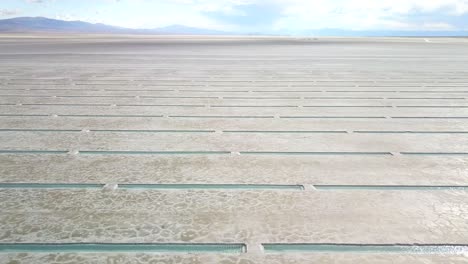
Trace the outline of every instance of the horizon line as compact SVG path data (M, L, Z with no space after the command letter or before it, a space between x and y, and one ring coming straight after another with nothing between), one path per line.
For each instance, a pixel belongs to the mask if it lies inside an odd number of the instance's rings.
M195 35L220 36L265 36L300 37L417 37L421 38L428 37L433 37L437 38L444 37L468 37L468 30L425 30L403 29L354 29L332 28L321 28L302 30L303 32L293 33L284 33L266 32L247 32L225 31L206 28L200 28L182 24L174 24L152 28L131 28L102 23L98 23L81 20L66 20L41 16L17 16L19 17L2 18L1 21L20 19L44 19L68 23L72 23L76 22L99 26L103 26L115 28L115 30L130 31L128 32L117 32L90 30L87 32L83 29L74 31L51 26L50 28L43 30L31 27L31 30L16 30L13 27L10 32L8 29L0 30L0 34L42 33L53 34L95 34L124 35L186 35L191 36ZM174 29L174 33L164 31L172 27L180 27L181 31L187 30L204 31L206 33L200 32L178 32ZM325 33L327 31L336 32L333 34ZM160 32L156 31L163 30Z

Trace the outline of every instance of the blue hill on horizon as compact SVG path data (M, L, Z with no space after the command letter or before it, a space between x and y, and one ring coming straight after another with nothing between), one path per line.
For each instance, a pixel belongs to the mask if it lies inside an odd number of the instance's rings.
M0 20L0 33L91 33L114 34L172 34L195 35L292 35L317 36L368 37L404 36L425 37L440 37L444 36L457 37L468 37L468 31L414 31L392 30L365 30L359 31L327 28L314 30L307 30L294 34L276 32L270 33L227 32L191 27L183 25L172 25L164 27L151 29L133 29L114 26L98 23L92 23L80 21L67 21L42 17L18 17L14 18Z

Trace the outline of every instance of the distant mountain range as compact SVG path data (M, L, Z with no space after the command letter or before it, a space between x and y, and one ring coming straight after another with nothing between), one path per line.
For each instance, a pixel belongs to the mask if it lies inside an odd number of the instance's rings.
M205 35L289 35L281 32L259 33L225 32L179 25L173 25L165 27L150 29L134 29L119 27L98 23L95 24L81 21L68 21L53 19L42 17L19 17L0 20L0 33L13 33L17 32L32 33L91 33L114 34L158 34ZM298 32L292 35L317 36L411 36L464 36L468 36L468 31L416 31L374 30L358 31L338 29L319 29L317 30L309 30Z
M119 27L98 23L97 24L80 21L68 21L53 19L42 17L18 17L16 18L6 19L0 20L0 32L7 33L23 32L28 33L40 32L47 33L99 33L122 34L176 34L199 35L215 35L230 34L226 32L190 27L179 25L173 25L165 27L152 29L134 29Z

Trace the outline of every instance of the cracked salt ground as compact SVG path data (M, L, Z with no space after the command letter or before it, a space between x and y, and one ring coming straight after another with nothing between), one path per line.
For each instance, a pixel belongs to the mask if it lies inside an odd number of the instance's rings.
M287 38L220 37L215 40L205 37L160 36L140 38L116 35L111 43L106 37L33 36L27 39L5 35L0 37L0 177L0 263L221 263L226 264L279 263L467 263L468 234L467 125L468 110L467 96L467 46L462 39L443 38L439 39L401 38L397 39L337 38L311 40Z
M197 237L198 235L199 234L195 231L191 230L190 231L186 231L182 232L180 237L182 241L190 241Z
M391 245L395 241L402 243L441 244L463 244L467 231L467 205L462 202L468 198L468 192L462 191L403 192L399 191L373 191L299 192L236 190L227 191L217 190L140 191L120 190L105 192L98 190L76 190L4 189L0 194L2 201L2 212L8 212L0 220L1 224L8 232L2 235L2 242L23 242L46 243L50 241L65 243L93 241L93 242L170 243L176 241L230 243L255 240L265 243L310 243L314 242L374 244L374 241ZM24 212L18 200L28 201L29 212ZM134 208L135 203L145 210ZM328 221L321 221L327 216ZM92 205L85 201L93 201Z

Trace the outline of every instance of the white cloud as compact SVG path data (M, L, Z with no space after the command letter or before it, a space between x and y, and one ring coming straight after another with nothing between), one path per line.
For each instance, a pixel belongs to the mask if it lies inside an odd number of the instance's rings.
M433 23L424 23L422 24L422 28L426 30L452 30L457 29L452 25L447 23L441 22L437 22Z
M67 21L71 21L80 20L79 18L73 15L69 14L57 14L55 17L55 19ZM84 19L82 20L86 20L86 21L88 20Z
M17 10L4 9L0 9L0 16L14 16L19 14L20 12Z
M136 28L150 28L176 24L228 31L249 32L274 32L291 33L304 31L310 29L330 28L362 30L374 29L421 30L452 30L459 29L468 23L468 0L293 0L120 0L83 0L77 4L81 11L63 9L59 8L63 2L55 0L23 0L33 3L43 2L51 6L47 10L55 8L52 14L74 14L72 15L61 15L56 17L68 20L78 19ZM266 18L261 23L252 18ZM97 9L102 13L94 14Z
M460 15L468 13L468 1L464 0L400 0L384 1L362 0L347 1L343 0L325 1L327 0L312 0L308 1L298 0L283 2L284 11L283 15L275 24L275 28L279 30L290 28L302 29L319 28L343 28L359 30L366 29L428 29L432 26L436 29L446 28L444 29L452 28L448 23L440 22L426 21L422 23L411 23L402 19L402 17L411 18L412 14L431 13L433 12L448 15Z
M163 2L197 7L198 9L214 11L230 10L235 9L236 6L253 4L266 5L274 5L281 6L284 10L291 9L314 10L318 9L333 10L342 9L340 10L349 11L365 9L369 11L384 11L403 13L407 13L412 10L431 11L437 10L443 8L447 8L457 14L468 13L468 0L396 0L386 1L364 0L163 0Z
M426 30L435 29L455 29L450 23L443 21L437 21L437 18L427 18L434 21L407 21L412 15L437 13L449 16L457 16L468 14L468 0L389 0L385 1L377 0L215 0L162 0L165 2L190 8L200 13L207 12L216 12L225 16L233 15L242 16L241 7L248 5L275 6L279 11L278 17L271 27L276 30L286 30L290 29L301 30L323 28L342 28L359 30L368 29L422 29Z

